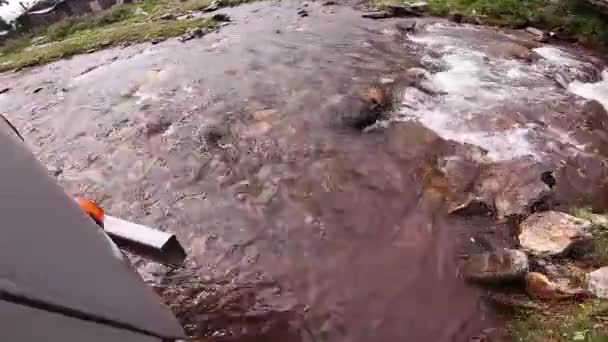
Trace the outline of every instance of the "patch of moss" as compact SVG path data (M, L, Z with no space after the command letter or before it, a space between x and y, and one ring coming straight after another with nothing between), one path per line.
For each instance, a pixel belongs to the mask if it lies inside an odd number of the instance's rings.
M514 341L523 342L546 342L550 341L561 342L572 341L595 342L604 342L608 341L608 325L606 321L608 313L608 302L601 300L594 300L584 303L571 303L556 305L545 312L519 312L509 326L509 331Z

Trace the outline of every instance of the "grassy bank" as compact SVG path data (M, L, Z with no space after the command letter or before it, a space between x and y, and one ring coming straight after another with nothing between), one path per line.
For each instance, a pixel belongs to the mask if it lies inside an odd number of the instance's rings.
M108 10L80 17L72 17L43 29L39 29L35 32L26 32L17 37L6 42L0 47L0 72L10 70L47 63L54 60L128 42L142 42L171 37L178 36L194 28L208 28L216 25L215 21L205 18L178 20L174 17L187 13L188 11L206 8L212 0L193 0L184 2L177 0L145 0L139 3L116 6ZM248 0L223 0L222 5L227 6L237 5Z
M546 302L544 309L537 311L521 311L517 312L509 327L509 334L515 342L564 342L569 341L596 342L608 342L608 301L601 299L571 300ZM585 258L576 264L582 268L576 270L572 269L567 276L574 286L584 286L585 280L585 273L593 269L608 265L608 216L593 214L589 209L575 208L570 211L572 215L592 222L593 226L592 230L594 245L593 251L585 253Z
M564 342L568 341L595 342L608 342L608 305L607 301L594 300L583 303L557 304L550 309L544 312L519 312L509 328L514 341L521 342Z
M428 0L433 14L440 16L459 15L466 19L471 18L481 19L483 23L519 28L531 26L548 30L559 30L563 36L570 37L583 43L597 46L608 47L608 14L603 14L596 8L591 6L584 0L559 0L555 1L549 0ZM372 4L377 7L398 3L404 0L372 0Z

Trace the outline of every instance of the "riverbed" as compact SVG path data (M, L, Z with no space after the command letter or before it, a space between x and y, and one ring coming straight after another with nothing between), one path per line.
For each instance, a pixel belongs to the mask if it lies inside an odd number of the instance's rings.
M17 126L34 153L48 167L68 193L84 195L98 202L112 215L175 232L190 254L189 267L207 284L242 293L237 303L224 303L226 315L200 313L191 320L206 328L188 327L218 340L403 341L467 341L484 330L502 325L501 315L482 298L485 292L464 282L458 272L463 253L512 245L506 219L529 184L539 181L542 172L552 172L557 180L556 206L590 206L600 211L607 208L606 135L601 109L608 106L608 75L603 61L579 47L538 43L528 33L452 23L434 18L417 19L416 29L405 33L395 25L411 19L368 20L352 7L284 1L256 3L223 10L233 21L217 32L183 43L174 38L156 45L144 44L105 50L14 73L0 74L0 84L11 91L0 95L0 109ZM361 131L334 124L336 115L353 110L349 98L371 87L390 87L390 107L378 123ZM499 217L474 218L448 215L448 211L468 196L477 183L491 180ZM155 268L142 262L137 265L146 270ZM304 8L308 17L296 13Z

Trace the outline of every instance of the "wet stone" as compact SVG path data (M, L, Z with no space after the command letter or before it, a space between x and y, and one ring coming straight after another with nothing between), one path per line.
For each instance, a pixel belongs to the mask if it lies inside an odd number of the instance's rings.
M222 128L220 126L212 125L211 125L204 128L203 128L202 132L202 136L204 140L207 144L214 145L218 143L226 134L226 130Z
M528 271L529 266L527 257L525 253L521 251L512 249L503 249L493 252L486 252L471 256L467 261L463 269L465 279L476 282L490 284L501 284L514 281L523 278Z
M382 105L376 102L372 99L366 99L356 94L352 94L345 96L339 96L327 106L326 110L331 117L331 120L344 128L350 128L358 130L362 130L367 127L373 125L376 121L382 117L383 110Z
M219 22L228 22L230 21L230 17L228 14L222 13L217 13L212 16L212 19Z
M415 31L417 23L415 20L403 20L405 21L396 24L395 26L398 31L403 34L411 33Z
M47 169L50 176L56 177L62 174L63 172L64 171L60 168L56 166L54 166L50 165L52 166L47 166Z
M583 124L586 129L593 130L608 130L608 114L606 110L602 104L595 100L591 100L586 102L582 110Z
M547 42L549 39L549 35L545 32L539 29L532 27L526 27L525 31L533 35L535 40L539 42Z

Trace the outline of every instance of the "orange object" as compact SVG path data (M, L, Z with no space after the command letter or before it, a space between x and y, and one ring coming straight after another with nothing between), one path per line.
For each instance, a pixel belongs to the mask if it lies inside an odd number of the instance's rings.
M103 228L104 224L104 210L94 203L94 202L84 198L76 197L75 199L82 211L90 216L99 226Z

